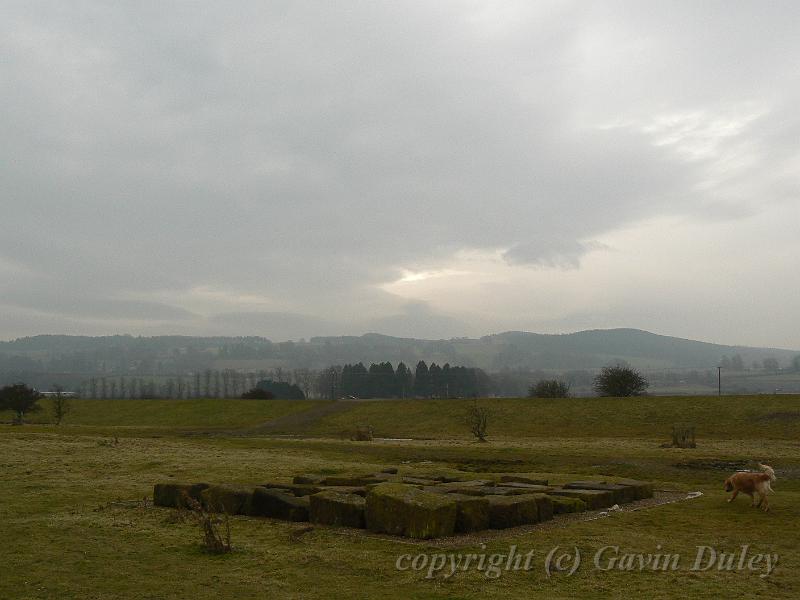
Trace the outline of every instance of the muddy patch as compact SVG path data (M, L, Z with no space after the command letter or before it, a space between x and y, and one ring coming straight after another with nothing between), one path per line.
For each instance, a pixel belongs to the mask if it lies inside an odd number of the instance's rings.
M673 467L684 469L699 470L728 471L747 470L751 463L748 461L737 461L708 459L697 459L675 463Z

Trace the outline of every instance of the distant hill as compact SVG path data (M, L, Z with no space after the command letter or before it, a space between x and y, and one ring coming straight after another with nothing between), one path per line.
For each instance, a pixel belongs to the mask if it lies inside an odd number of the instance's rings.
M525 332L506 332L475 339L463 338L435 341L391 337L378 334L368 334L358 337L334 337L312 338L311 344L339 350L342 354L363 353L370 360L389 353L408 362L409 358L455 363L479 367L489 371L518 368L565 370L572 369L597 369L620 360L643 369L684 368L715 368L724 357L732 358L738 354L746 366L769 357L775 357L780 363L788 365L798 351L782 349L722 345L655 334L636 329L585 330L568 334L541 334Z
M609 329L556 335L521 332L506 332L475 339L424 340L394 337L372 333L360 336L318 337L298 342L273 342L263 337L197 337L175 336L137 337L123 335L100 337L45 335L0 342L0 375L50 372L83 374L175 374L207 369L240 369L254 371L273 368L323 368L333 364L387 361L412 365L421 360L478 367L490 372L512 369L574 370L598 368L621 360L641 369L707 369L717 367L725 356L731 359L738 355L747 367L771 357L786 367L799 352L782 349L721 345L660 335L634 329Z

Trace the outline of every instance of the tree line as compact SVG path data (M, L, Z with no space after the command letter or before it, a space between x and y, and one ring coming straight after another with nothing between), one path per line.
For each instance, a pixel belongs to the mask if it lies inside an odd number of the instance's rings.
M258 382L268 380L288 383L300 389L306 398L377 397L410 397L431 398L484 396L523 397L530 394L530 387L534 382L556 378L569 385L570 389L582 396L592 390L596 372L589 370L576 370L561 372L525 369L503 370L489 375L481 369L420 361L413 369L400 360L395 368L390 361L371 363L368 368L363 362L334 366L321 370L278 367L251 372L229 369L221 370L205 369L184 374L143 376L125 375L94 376L68 383L54 377L56 382L86 398L128 399L133 398L237 398L257 386ZM717 369L652 370L647 376L652 386L661 387L695 384L715 389L717 385ZM727 381L727 391L745 393L751 391L744 380ZM27 380L34 385L45 385L26 377L16 377L7 383ZM730 371L735 373L741 361L730 359ZM800 373L800 355L789 367ZM723 359L721 363L724 379L729 363ZM771 360L764 360L767 369L777 368ZM291 397L298 397L293 389Z
M425 361L419 361L413 371L402 362L398 363L396 370L389 361L378 363L373 363L367 368L362 362L326 369L320 376L319 388L328 390L326 396L330 398L344 397L367 398L404 398L408 397L429 398L453 398L486 396L490 390L490 379L481 369L461 366L451 366L448 362L441 366L435 363L427 365Z
M83 398L139 399L237 398L255 388L262 388L271 392L277 398L298 399L302 397L336 399L345 397L368 398L398 398L411 397L428 398L473 397L490 395L493 386L490 377L480 369L447 364L441 365L420 361L413 370L401 362L395 367L388 361L365 366L362 362L332 366L323 370L274 368L251 372L209 369L188 374L168 377L92 377L82 382L77 391Z
M151 399L228 398L235 398L256 387L260 382L273 380L297 385L307 397L313 381L313 372L299 369L293 374L284 369L264 370L257 372L242 372L230 369L224 370L208 370L171 377L91 377L80 385L79 393L83 398L101 399Z

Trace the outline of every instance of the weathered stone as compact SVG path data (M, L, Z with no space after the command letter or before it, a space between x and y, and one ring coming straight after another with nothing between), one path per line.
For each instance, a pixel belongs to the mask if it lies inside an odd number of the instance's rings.
M650 482L646 482L629 479L623 479L616 482L617 484L634 488L635 492L635 499L640 500L654 497L653 496L653 484Z
M571 482L572 484L581 486L590 485L600 484L604 484L609 483L605 480L580 480L578 481ZM589 488L581 487L580 489L591 489Z
M479 531L489 528L490 520L490 516L489 499L485 497L451 493L446 496L456 501L457 511L455 529L455 533L465 533Z
M250 512L251 516L261 516L293 521L309 521L309 496L297 497L286 494L277 490L260 487L256 487L252 496Z
M442 494L458 494L481 497L486 495L485 488L481 487L445 487L441 485L436 485L432 486L422 486L421 489L428 492Z
M366 523L369 530L420 539L427 539L452 535L455 529L457 506L455 500L444 494L429 493L409 485L394 483L384 483L370 489L366 498Z
M495 529L502 529L539 522L539 501L535 494L529 495L505 496L487 496L490 510L490 528Z
M630 486L625 486L617 484L584 481L580 482L571 482L564 485L564 489L584 489L608 491L612 493L614 498L614 502L620 504L628 503L636 500L636 489Z
M310 474L306 474L304 475L299 475L294 477L292 483L302 485L320 485L326 477L322 475Z
M451 484L443 484L435 486L422 488L436 493L454 493L473 496L498 496L521 495L546 490L551 488L529 489L515 487L497 486L464 486L457 483Z
M601 490L571 489L555 488L547 493L551 495L572 497L582 499L586 504L588 509L592 510L606 508L611 506L615 503L612 491Z
M309 517L311 522L329 525L365 528L365 499L357 495L330 490L320 492L309 497L310 504L309 509Z
M563 496L550 496L553 506L553 510L554 514L560 514L576 512L582 512L586 510L587 506L585 502L579 498L575 498Z
M401 482L405 484L421 486L429 486L436 485L437 481L429 479L420 478L414 477L402 477Z
M500 476L500 483L518 483L535 485L546 486L548 485L548 480L530 477L526 475L510 474L505 474Z
M371 484L378 484L383 482L383 480L372 475L344 475L342 476L329 476L324 478L321 484L325 486L365 486Z
M254 487L250 486L226 485L212 485L202 491L201 495L203 507L207 510L213 512L223 512L230 515L243 514L249 514L250 510L250 503L253 495Z
M185 496L202 503L201 492L210 486L206 483L185 483L167 482L169 483L155 483L153 497L154 505L177 508L186 507Z
M552 497L545 494L535 494L537 500L539 511L539 520L542 521L551 520L554 515L554 505L552 501Z
M368 487L372 487L379 484L372 484L369 486L322 486L320 491L336 491L342 493L350 494L354 494L365 498L367 491Z
M323 487L307 484L291 484L275 482L268 482L259 485L262 487L269 489L287 490L296 496L306 496L317 493L323 490Z
M447 473L439 472L430 472L427 471L418 473L418 476L423 479L444 483L460 482L466 480L461 476Z
M444 492L455 491L467 488L476 488L493 487L494 483L487 480L472 480L468 481L463 481L443 483L440 483L435 487Z
M516 489L526 490L530 493L544 493L554 488L546 485L531 484L518 482L506 482L502 487L506 487Z
M542 486L520 487L510 486L500 486L481 488L477 488L482 490L485 495L494 496L505 496L522 495L547 491L552 488Z

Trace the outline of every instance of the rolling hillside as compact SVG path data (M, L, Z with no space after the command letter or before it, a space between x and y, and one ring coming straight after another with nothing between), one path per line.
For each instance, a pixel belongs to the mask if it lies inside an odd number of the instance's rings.
M561 370L594 369L621 360L642 369L707 369L716 367L724 357L739 356L747 367L773 356L783 368L789 366L799 351L722 345L655 334L635 329L612 329L584 331L558 335L521 332L507 332L474 339L427 340L395 337L372 333L360 336L318 337L306 341L273 342L263 337L194 337L172 336L146 337L120 336L94 337L62 336L35 336L0 343L0 374L27 373L136 374L174 374L213 368L252 370L275 368L322 368L336 364L387 361L412 365L421 360L478 367L490 372L516 368Z

